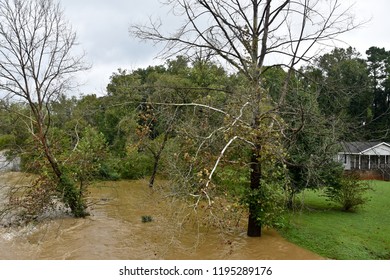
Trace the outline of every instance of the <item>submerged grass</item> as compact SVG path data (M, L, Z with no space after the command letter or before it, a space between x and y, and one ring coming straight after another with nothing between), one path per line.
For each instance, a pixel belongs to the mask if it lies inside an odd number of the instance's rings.
M373 181L372 184L373 191L369 193L370 199L363 207L358 209L354 212L343 212L336 206L330 203L322 196L320 192L308 191L303 194L300 198L302 202L302 207L290 213L291 217L291 224L282 231L283 236L290 241L330 259L357 260L367 260L390 259L390 182Z

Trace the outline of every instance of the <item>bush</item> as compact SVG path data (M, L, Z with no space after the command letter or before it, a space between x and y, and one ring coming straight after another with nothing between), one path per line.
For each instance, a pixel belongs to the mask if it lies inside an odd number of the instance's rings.
M325 191L325 195L329 200L338 204L342 206L342 211L350 211L355 210L358 206L362 206L369 200L367 196L367 192L373 189L369 185L368 181L363 181L359 180L358 176L354 174L342 176L331 185L327 187Z
M115 163L114 160L110 159L107 159L106 162L102 163L99 170L99 175L98 173L97 179L106 180L115 181L120 179L120 175L117 171L115 167Z
M6 149L10 147L12 144L16 142L16 139L14 135L0 135L0 150Z
M53 210L55 205L52 198L55 193L55 187L53 183L48 177L41 176L25 185L17 185L13 186L13 189L8 195L9 202L6 207L7 209L6 211L13 216L17 217L15 221L20 223L21 222L29 222L35 219L47 211Z
M152 157L145 154L144 153L132 152L127 158L122 161L119 167L119 171L121 178L126 179L138 179L142 178L151 174L153 169L153 161Z

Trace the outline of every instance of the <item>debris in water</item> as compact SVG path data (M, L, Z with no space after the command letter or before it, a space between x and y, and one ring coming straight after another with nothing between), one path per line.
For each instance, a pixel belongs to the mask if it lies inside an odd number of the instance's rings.
M147 215L146 216L142 216L142 221L143 223L152 222L153 220L151 216Z

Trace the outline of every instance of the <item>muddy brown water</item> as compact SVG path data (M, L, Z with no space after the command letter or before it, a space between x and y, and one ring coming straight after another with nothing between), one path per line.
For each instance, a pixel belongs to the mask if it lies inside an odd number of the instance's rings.
M222 235L215 229L202 225L185 215L182 206L169 202L158 192L151 190L147 185L147 180L133 181L107 182L91 188L91 216L84 219L76 219L68 217L64 217L16 228L0 228L0 259L93 259L115 259L200 259L204 260L217 259L296 259L300 260L309 259L322 259L322 257L299 247L285 240L274 230L264 230L262 238L250 238L246 236L244 227L232 233ZM142 216L150 216L153 220L146 223L142 221Z

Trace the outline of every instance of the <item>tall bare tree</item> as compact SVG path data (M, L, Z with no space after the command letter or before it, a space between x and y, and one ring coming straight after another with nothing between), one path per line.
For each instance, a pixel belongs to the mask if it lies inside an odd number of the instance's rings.
M64 17L64 13L59 4L52 0L0 0L0 89L6 97L26 102L31 110L31 116L28 122L30 131L46 158L53 172L59 181L63 180L63 174L60 164L53 153L48 137L48 133L50 129L50 114L49 103L70 89L72 76L78 72L86 69L83 59L84 54L77 56L74 51L76 44L76 35Z
M223 61L246 78L248 86L243 98L244 102L235 112L227 114L234 117L230 125L235 126L246 124L245 132L238 135L232 135L221 153L221 157L232 142L242 140L251 146L252 154L248 163L251 169L250 186L251 190L261 190L262 166L265 156L265 143L275 141L273 137L266 136L277 130L283 133L283 127L278 120L278 110L283 103L288 92L288 83L297 65L311 60L318 50L335 40L337 36L356 27L353 16L349 13L350 7L343 7L340 0L323 1L319 0L243 0L167 0L166 4L172 5L172 12L184 18L184 23L171 33L165 33L161 21L152 22L148 25L134 25L130 27L130 32L142 40L150 40L164 45L161 55L165 57L184 53L190 55L197 51L202 50L215 56L219 61ZM272 100L264 86L262 80L263 74L268 68L276 65L284 67L287 72L286 79L277 100ZM261 219L256 217L255 208L259 205L249 205L248 236L261 236ZM219 161L220 157L210 175L210 181Z

